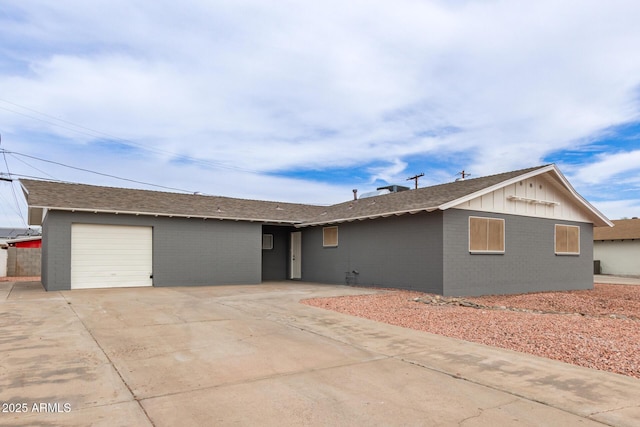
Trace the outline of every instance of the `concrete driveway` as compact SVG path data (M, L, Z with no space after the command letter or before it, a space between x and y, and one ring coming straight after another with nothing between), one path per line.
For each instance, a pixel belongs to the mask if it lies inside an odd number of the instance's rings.
M636 425L640 415L640 380L370 321L299 304L302 298L363 293L373 291L346 287L288 282L241 286L83 290L45 293L39 283L0 283L0 425L103 425L170 426L231 425L242 426L335 425L390 426L583 425Z

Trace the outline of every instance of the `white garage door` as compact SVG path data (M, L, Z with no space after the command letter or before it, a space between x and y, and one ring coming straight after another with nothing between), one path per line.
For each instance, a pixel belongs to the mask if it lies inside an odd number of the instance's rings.
M71 235L71 289L92 288L125 287L152 286L152 227L81 224L72 224Z

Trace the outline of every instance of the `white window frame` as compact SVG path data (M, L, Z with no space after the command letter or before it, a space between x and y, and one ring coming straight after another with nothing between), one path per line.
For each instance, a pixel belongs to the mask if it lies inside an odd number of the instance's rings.
M471 254L504 254L506 250L506 228L505 219L501 218L486 217L474 216L469 216L468 223L468 249ZM472 239L471 236L471 225L472 219L476 219L487 220L487 227L489 223L488 220L494 220L502 222L502 250L493 250L485 249L487 250L472 249L471 246ZM487 230L487 249L488 245L489 235Z
M262 234L262 250L273 250L273 234Z

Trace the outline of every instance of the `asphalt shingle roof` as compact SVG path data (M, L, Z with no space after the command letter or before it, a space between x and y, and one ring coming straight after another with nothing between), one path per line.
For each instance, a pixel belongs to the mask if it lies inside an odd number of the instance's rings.
M309 219L305 222L310 224L336 222L353 219L374 217L423 210L435 210L441 205L456 200L500 183L536 170L546 166L540 166L531 168L472 179L468 179L459 181L395 193L349 201L325 208L320 215Z
M640 239L640 219L634 218L635 219L617 220L613 220L614 227L594 227L594 241L612 240L635 239Z
M152 191L98 186L79 184L21 179L21 183L27 191L27 200L30 207L40 207L54 209L145 214L150 215L194 217L295 223L316 215L324 208L319 206L300 204L241 199L225 197Z
M544 167L540 166L520 170L395 193L349 201L331 206L323 206L230 198L226 197L152 191L24 179L20 181L26 190L28 206L55 209L128 213L169 216L182 216L289 223L303 225L324 224L435 209L442 205Z

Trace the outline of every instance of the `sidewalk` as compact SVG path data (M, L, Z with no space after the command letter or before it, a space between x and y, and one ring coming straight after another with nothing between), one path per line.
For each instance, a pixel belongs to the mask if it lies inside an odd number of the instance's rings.
M605 284L611 284L632 285L640 285L640 277L617 276L611 275L594 275L594 283Z

